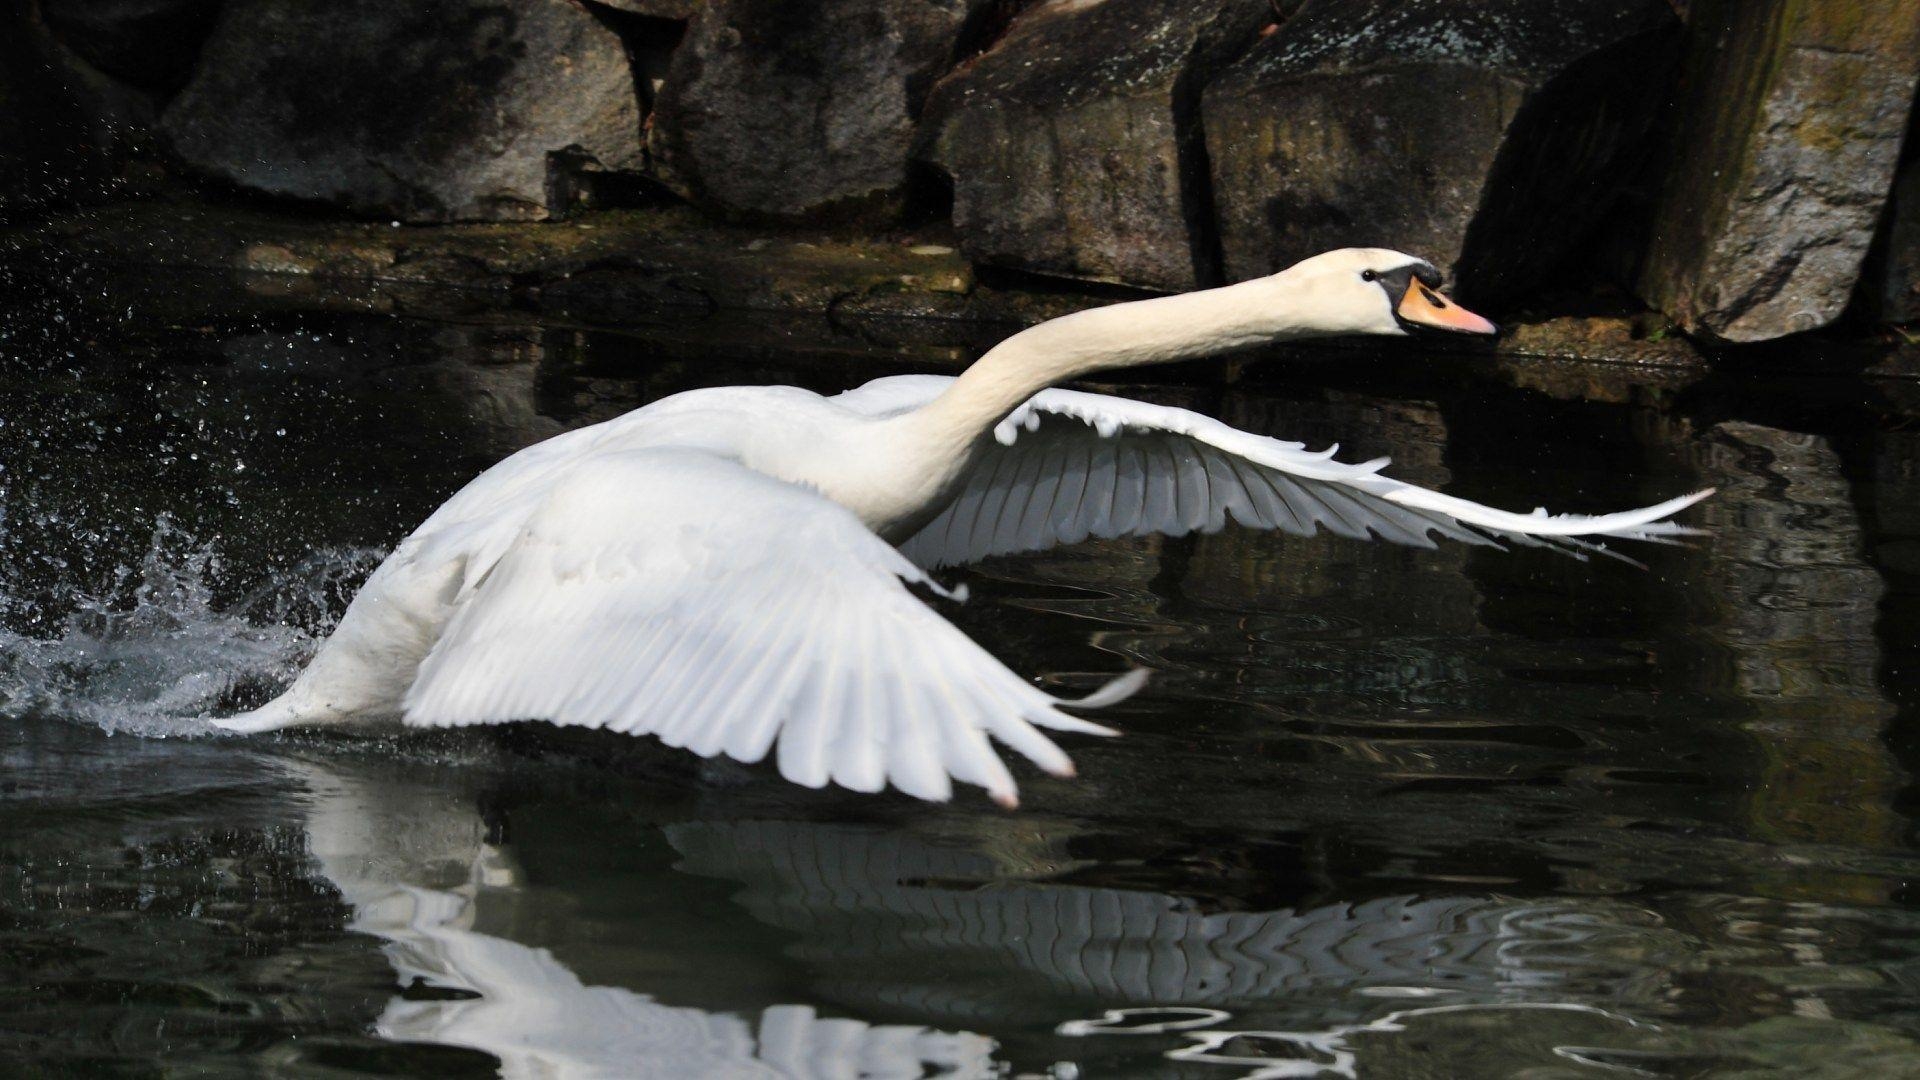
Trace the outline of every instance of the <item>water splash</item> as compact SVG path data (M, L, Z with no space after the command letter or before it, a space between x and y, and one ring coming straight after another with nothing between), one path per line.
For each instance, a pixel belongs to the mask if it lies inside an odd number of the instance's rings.
M258 703L289 682L336 620L352 590L380 558L372 549L332 549L313 553L233 605L217 604L213 584L221 562L214 544L200 542L163 516L139 565L120 567L103 588L71 586L31 604L67 611L44 635L23 634L0 626L0 717L14 718L37 713L94 725L104 730L159 737L213 734L205 718ZM0 573L0 614L28 606Z

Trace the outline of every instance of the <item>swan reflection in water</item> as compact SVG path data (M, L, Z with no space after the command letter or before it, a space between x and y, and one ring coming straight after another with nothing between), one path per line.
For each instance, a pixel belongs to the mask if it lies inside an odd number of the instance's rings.
M1356 1035L1399 1031L1406 1016L1484 1009L1575 1010L1621 1034L1638 1025L1598 1006L1656 1008L1667 984L1644 959L1669 937L1644 910L1604 901L1524 901L1492 896L1390 897L1277 911L1207 911L1167 893L1020 880L1019 853L927 840L903 829L784 821L682 821L663 826L684 878L715 877L739 886L721 920L746 918L781 932L813 1003L770 1006L749 1017L663 1003L627 987L588 984L550 951L475 929L529 897L510 850L492 843L471 795L395 784L304 761L293 765L312 795L307 824L315 864L354 910L351 928L380 938L402 986L374 1025L385 1039L464 1046L496 1056L505 1076L984 1077L1003 1074L994 1040L964 1029L1053 1031L1055 1040L1019 1047L1024 1061L1154 1053L1191 1065L1252 1066L1261 1077L1353 1073ZM822 1016L823 1012L923 1020L925 1026ZM1163 1035L1161 1045L1098 1036Z
M930 1023L998 1028L1048 1017L1056 1022L1052 1054L1075 1055L1093 1076L1097 1060L1131 1063L1150 1050L1183 1065L1218 1066L1223 1080L1365 1075L1360 1063L1368 1052L1400 1057L1410 1044L1393 1038L1417 1026L1436 1061L1458 1049L1519 1065L1586 1062L1603 1047L1646 1045L1654 1025L1621 1012L1660 1016L1673 988L1667 976L1688 950L1683 937L1642 907L1601 898L1522 899L1495 895L1388 896L1275 910L1206 910L1187 898L1160 892L1006 879L1009 868L1071 863L1065 850L1010 852L996 840L977 850L927 842L906 832L853 825L747 821L678 823L664 827L686 871L742 882L735 900L762 922L795 934L822 997L857 1012L907 1012ZM1486 1021L1500 1013L1525 1015L1487 1029Z
M1188 899L1161 892L1006 879L1007 855L932 843L905 832L858 825L746 821L678 823L664 826L687 872L736 880L745 886L734 899L763 923L791 932L821 976L815 988L851 1009L909 1011L937 1023L986 1025L1030 1019L1043 1002L1089 1009L1180 1005L1235 1010L1283 1010L1295 1018L1361 1023L1389 1010L1381 1003L1416 995L1462 1002L1592 1000L1657 1002L1665 986L1646 953L1679 938L1641 908L1597 898L1519 899L1494 895L1391 896L1278 910L1206 910ZM932 985L916 976L928 970L965 974Z
M403 988L433 987L437 996L396 995L374 1026L384 1039L463 1046L493 1054L506 1078L711 1077L983 1078L995 1075L992 1040L983 1036L820 1016L810 1005L766 1007L753 1022L734 1015L666 1005L626 988L588 985L550 952L473 929L485 898L519 889L519 874L507 852L485 840L485 826L471 804L442 792L399 791L373 786L306 762L294 765L312 795L307 825L311 855L355 913L349 928L381 938Z

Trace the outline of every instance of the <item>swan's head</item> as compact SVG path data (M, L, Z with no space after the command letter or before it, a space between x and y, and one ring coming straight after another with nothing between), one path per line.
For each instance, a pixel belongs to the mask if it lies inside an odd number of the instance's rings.
M1418 329L1493 336L1499 330L1494 323L1459 306L1440 292L1441 276L1432 263L1389 249L1351 248L1332 251L1305 260L1267 279L1284 292L1284 303L1310 332L1324 335L1361 334L1403 335Z

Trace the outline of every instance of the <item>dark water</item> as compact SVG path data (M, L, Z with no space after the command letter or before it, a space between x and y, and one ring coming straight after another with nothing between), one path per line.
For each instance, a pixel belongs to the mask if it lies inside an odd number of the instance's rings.
M1816 378L1749 391L1737 377L1632 393L1589 372L1508 371L1394 350L1251 368L1229 385L1216 364L1118 388L1261 431L1396 458L1395 475L1521 509L1596 510L1719 486L1690 519L1714 531L1687 549L1637 549L1648 568L1452 546L1437 552L1251 533L1087 544L962 571L976 598L952 617L1016 669L1046 678L1147 664L1163 674L1144 695L1104 715L1126 738L1072 743L1080 780L1021 773L1024 809L1004 814L972 792L949 806L792 788L764 769L714 768L615 739L579 741L537 729L382 739L310 734L251 740L208 738L194 716L259 700L287 678L378 555L462 481L518 446L694 385L785 380L830 390L898 369L899 341L784 344L779 326L607 335L542 323L195 311L125 321L93 294L15 304L0 356L0 1075L237 1075L1331 1077L1920 1076L1920 914L1912 771L1920 636L1920 431L1888 387ZM1572 400L1567 382L1619 403Z

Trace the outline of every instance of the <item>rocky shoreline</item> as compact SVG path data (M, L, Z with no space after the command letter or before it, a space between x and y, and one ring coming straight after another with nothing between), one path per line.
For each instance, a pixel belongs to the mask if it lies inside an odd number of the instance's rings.
M951 326L889 335L966 342L1092 303L1249 278L1334 245L1385 244L1420 251L1448 270L1462 298L1512 326L1499 357L1598 360L1651 373L1770 368L1780 357L1761 343L1794 340L1796 364L1899 377L1916 369L1906 324L1920 317L1920 141L1907 137L1920 70L1920 0L1472 0L1206 0L825 0L457 0L429 11L365 0L315 6L291 0L98 0L72 5L3 0L0 32L0 216L15 254L365 285L373 293L448 287L477 302L614 327L668 312L747 310L852 322Z

